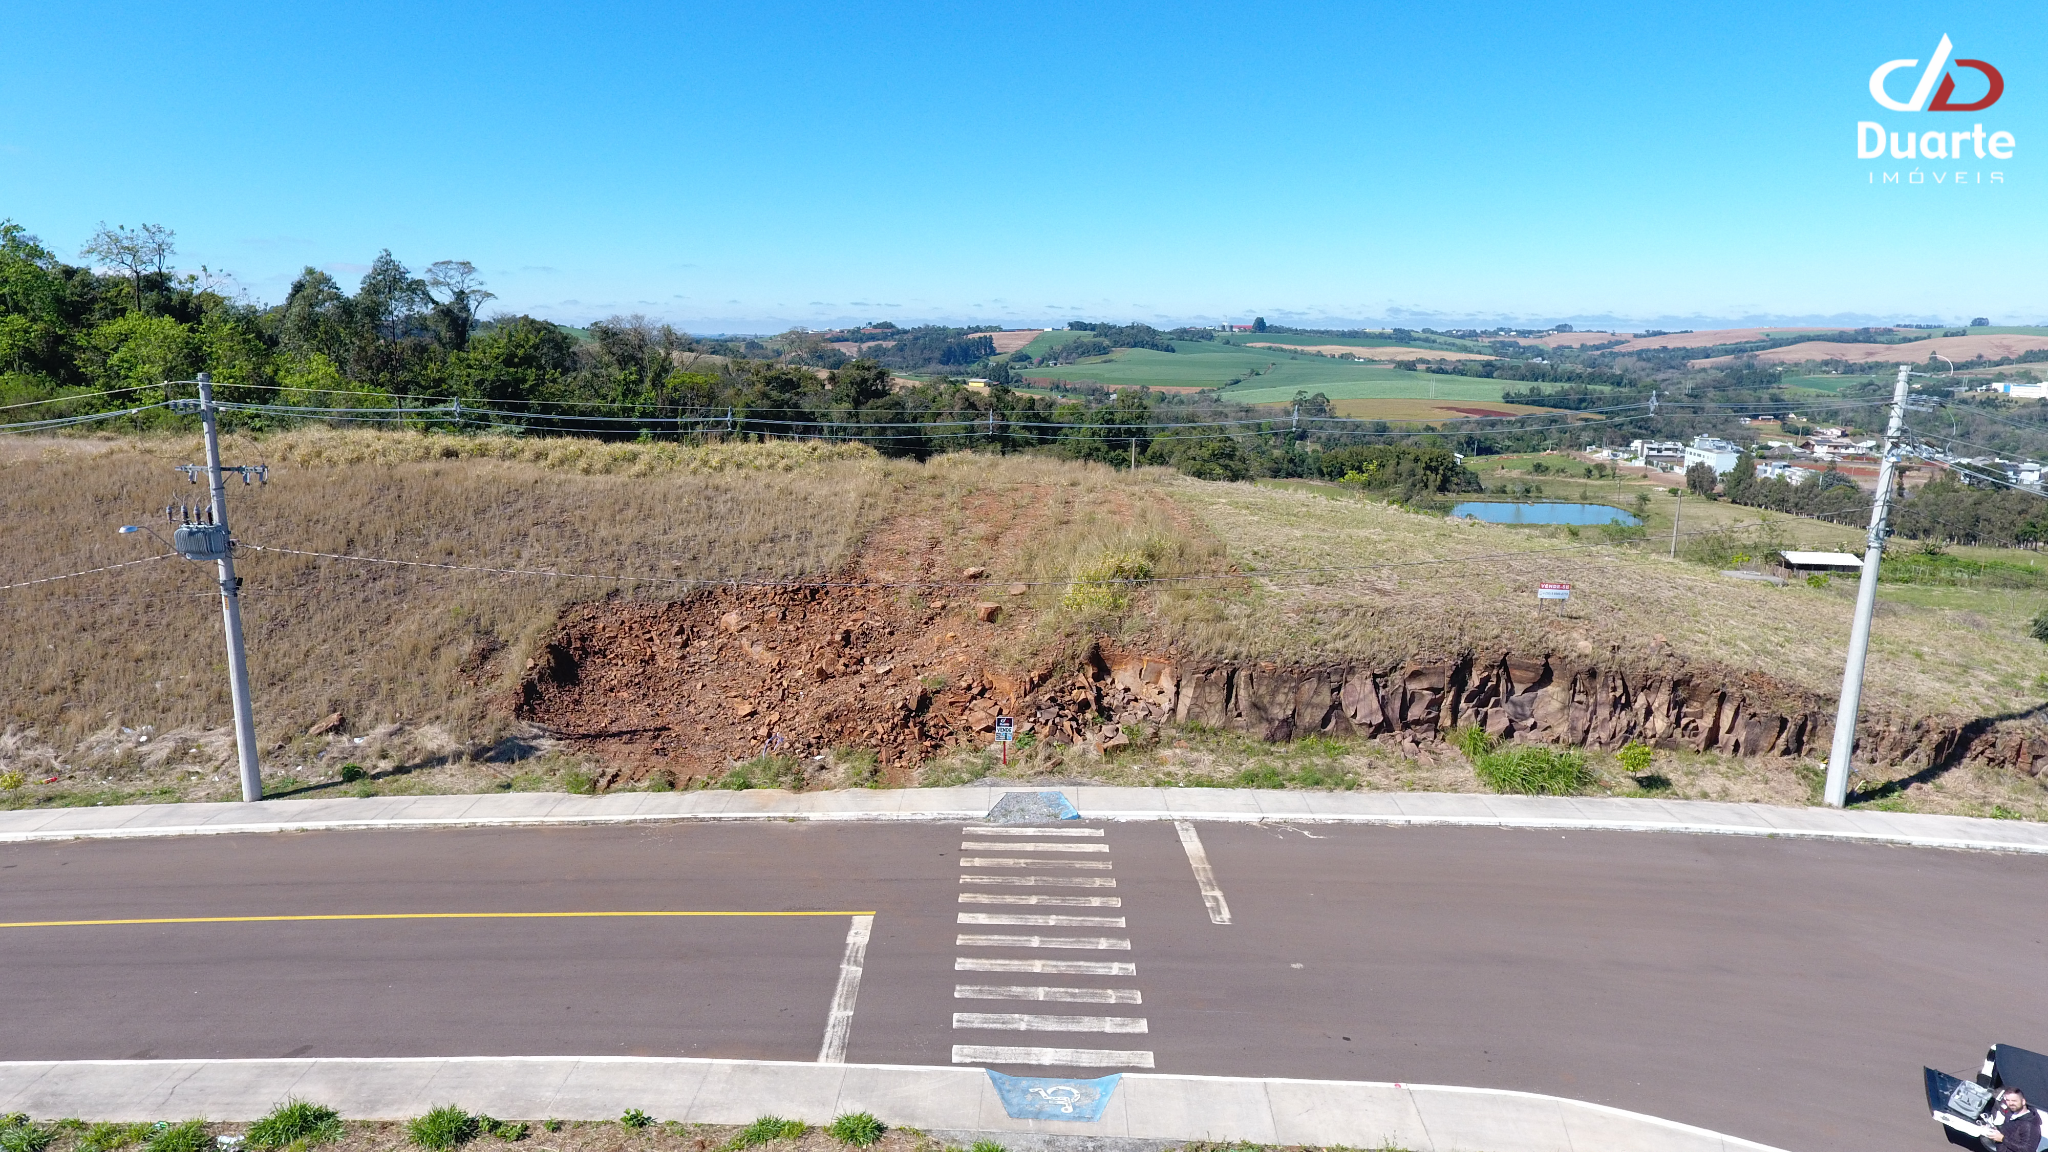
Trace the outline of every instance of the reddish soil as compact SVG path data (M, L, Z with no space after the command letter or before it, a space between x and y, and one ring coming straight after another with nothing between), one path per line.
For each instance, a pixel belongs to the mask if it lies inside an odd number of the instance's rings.
M1032 342L1037 336L1042 334L1044 330L1014 330L986 333L991 339L998 355L1006 355L1020 350Z
M552 640L528 664L513 711L607 760L601 789L667 770L680 783L717 776L731 764L766 753L812 756L837 748L872 748L889 783L910 783L917 763L956 748L990 746L997 714L1016 716L1019 732L1057 743L1116 741L1106 720L1161 721L1113 683L1109 665L1093 650L1076 660L1031 655L1034 590L960 557L1009 555L1061 505L1061 491L1026 489L966 496L961 505L973 523L989 525L971 540L949 536L934 517L910 516L885 524L854 563L820 587L721 587L669 603L610 601L583 605L566 614ZM1129 512L1125 492L1097 492L1088 498L1112 514Z
M1659 348L1700 348L1757 341L1782 336L1811 332L1840 332L1840 328L1815 328L1786 327L1782 328L1744 328L1720 330L1705 330L1648 337L1637 337L1613 350L1620 352Z

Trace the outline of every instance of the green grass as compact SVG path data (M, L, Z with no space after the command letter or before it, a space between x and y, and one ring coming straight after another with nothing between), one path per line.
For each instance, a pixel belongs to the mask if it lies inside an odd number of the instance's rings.
M799 1139L809 1131L809 1126L799 1120L787 1120L772 1116L763 1116L755 1120L737 1133L727 1147L732 1150L746 1149L781 1139Z
M205 1152L215 1143L205 1132L205 1121L201 1119L192 1119L156 1130L146 1144L147 1152Z
M108 1122L99 1122L91 1125L77 1146L79 1152L109 1152L138 1143L149 1136L152 1130L149 1124L128 1124Z
M1454 731L1452 741L1471 761L1479 778L1498 793L1532 795L1573 795L1585 790L1597 782L1581 752L1538 746L1502 746L1478 727L1467 726Z
M334 1140L342 1131L337 1110L296 1098L290 1098L249 1127L245 1140L252 1148L279 1149L296 1144L302 1147Z
M415 1145L439 1152L446 1152L472 1140L478 1133L477 1119L453 1104L438 1107L406 1123L407 1138Z
M842 1143L858 1148L864 1148L879 1142L887 1128L871 1113L859 1112L840 1115L833 1120L827 1129L828 1134Z
M43 1152L56 1137L55 1129L29 1123L24 1116L19 1122L0 1126L0 1152Z
M1093 334L1061 329L1055 329L1043 332L1020 350L1034 358L1039 358L1083 335Z
M1434 385L1440 398L1500 400L1500 385L1490 381L1451 376L1403 372L1382 363L1352 361L1221 343L1176 341L1174 354L1145 349L1122 350L1107 358L1055 367L1020 368L1020 373L1036 378L1095 381L1107 386L1187 387L1220 388L1241 381L1226 397L1246 404L1290 401L1295 391L1322 392L1331 398L1428 398Z
M1788 376L1781 378L1781 386L1785 388L1828 393L1836 393L1848 388L1874 383L1876 378L1870 375L1844 375Z
M1440 342L1394 339L1391 334L1384 337L1330 337L1296 334L1267 333L1233 333L1224 338L1220 333L1217 343L1246 344L1257 342L1304 347L1391 347L1414 348L1420 353L1447 351L1460 351L1488 355L1493 354L1492 346L1476 342L1445 338Z

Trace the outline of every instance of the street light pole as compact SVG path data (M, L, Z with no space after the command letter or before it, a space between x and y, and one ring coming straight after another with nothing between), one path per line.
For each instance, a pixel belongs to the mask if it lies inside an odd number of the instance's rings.
M1837 808L1845 806L1858 715L1882 552L1888 531L1887 516L1909 388L1909 366L1899 365L1867 537L1856 607L1825 784L1824 803Z
M239 586L230 545L220 550L217 566L228 655L237 750L243 799L248 802L260 800L263 796L254 729L239 599ZM217 425L210 373L201 372L197 377L206 455L206 471L210 488L212 522L228 536L228 522Z

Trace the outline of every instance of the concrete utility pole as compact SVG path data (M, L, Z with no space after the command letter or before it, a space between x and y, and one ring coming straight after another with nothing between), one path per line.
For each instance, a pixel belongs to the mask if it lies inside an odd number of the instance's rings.
M1682 515L1682 503L1684 492L1682 487L1678 492L1674 508L1674 521L1670 553L1671 558L1675 559L1679 535L1679 527Z
M1887 517L1909 389L1909 365L1901 365L1898 370L1870 521L1856 607L1825 785L1824 803L1838 808L1845 806L1863 680L1882 553L1888 530Z

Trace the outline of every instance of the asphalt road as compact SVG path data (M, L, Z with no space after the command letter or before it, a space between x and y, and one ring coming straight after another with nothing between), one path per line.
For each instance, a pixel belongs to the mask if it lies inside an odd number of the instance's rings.
M1000 855L958 825L832 825L760 823L252 835L0 846L0 921L331 914L675 911L834 912L802 917L340 920L0 928L0 1059L627 1054L816 1059L852 912L876 913L847 1054L850 1062L948 1064L955 1045L1055 1045L1153 1052L1162 1072L1406 1081L1519 1089L1597 1101L1796 1149L1945 1146L1918 1102L1921 1064L1969 1073L1991 1041L2048 1048L2048 1003L2040 996L2048 859L1711 835L1198 825L1233 921L1213 924L1172 824L1103 825L1102 847L1027 869L968 868L968 876L1047 874L1115 879L1115 888L963 885L962 859ZM953 1027L960 1012L1104 1014L1145 1021L1143 1035L980 1032ZM955 998L960 982L1132 989L1141 1004L1035 1004ZM1042 957L1135 965L1130 976L1006 975L955 971L958 957ZM956 944L962 933L1036 933L1127 938L1128 951L1051 951ZM1117 928L962 926L960 913L1122 917ZM1015 907L960 903L961 892L1114 896L1114 907Z

